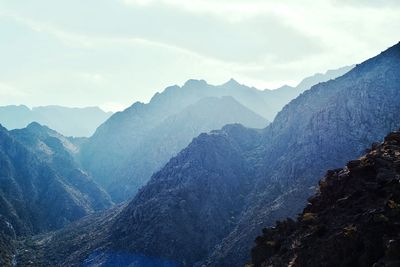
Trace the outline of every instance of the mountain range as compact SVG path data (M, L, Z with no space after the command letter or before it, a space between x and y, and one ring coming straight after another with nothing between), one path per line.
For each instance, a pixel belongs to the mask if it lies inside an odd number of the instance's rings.
M6 251L12 251L11 241L22 236L28 236L62 228L71 222L81 218L92 213L110 208L113 204L107 193L103 190L84 172L77 166L73 157L73 153L77 153L77 147L66 138L60 134L36 123L31 123L27 128L11 131L7 131L4 127L0 127L0 246ZM4 266L3 257L0 263ZM6 257L10 261L10 254Z
M74 108L59 106L46 106L34 107L31 109L23 105L15 106L16 105L0 106L0 123L6 128L10 130L24 128L31 122L37 122L53 129L66 136L83 137L88 137L92 135L98 126L109 118L113 114L110 112L105 112L98 107Z
M62 230L33 238L29 243L21 246L23 253L17 257L18 264L25 264L24 259L32 259L47 266L114 266L120 264L127 266L242 266L249 261L253 240L262 228L271 226L278 220L294 216L301 211L310 196L315 192L317 183L327 169L334 169L344 165L350 159L361 156L370 144L385 137L387 133L400 127L400 94L400 43L360 64L341 77L315 85L293 100L280 111L272 123L263 129L250 129L237 124L226 126L219 130L201 134L151 177L148 183L140 189L132 201L103 213L88 217ZM135 116L135 123L125 126L133 133L134 126L144 121L149 112L139 113L153 105L144 105L137 104L122 113L116 114L98 130L95 136L114 127L119 130L115 117L128 121ZM165 109L156 110L162 115L179 106L158 94L153 101L165 101ZM165 91L171 94L180 87L173 87ZM192 81L186 85L189 89L194 85ZM139 124L145 128L148 124ZM126 140L118 136L117 140Z
M305 79L296 87L285 86L275 90L260 90L242 85L232 79L223 85L215 86L208 84L203 80L188 80L183 87L175 86L168 87L161 93L157 93L148 104L136 103L124 111L115 114L98 128L93 136L86 141L82 146L80 159L83 167L90 172L97 182L105 188L116 202L120 202L132 198L140 187L146 184L152 174L160 169L174 156L188 145L199 134L222 128L226 124L239 123L252 128L264 128L283 106L312 85L324 81L340 76L350 70L352 66L329 71L324 74L318 74Z

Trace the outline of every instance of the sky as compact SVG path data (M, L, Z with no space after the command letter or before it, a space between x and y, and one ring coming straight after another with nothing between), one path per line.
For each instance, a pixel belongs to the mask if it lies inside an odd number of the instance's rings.
M98 106L108 111L118 111L137 101L148 102L154 94L171 85L182 85L187 79L203 79L212 84L221 84L233 78L241 83L261 89L273 89L285 84L295 85L304 78L316 73L362 62L400 41L400 1L396 0L262 0L54 0L0 0L0 105L21 104L36 106L52 104L77 107Z

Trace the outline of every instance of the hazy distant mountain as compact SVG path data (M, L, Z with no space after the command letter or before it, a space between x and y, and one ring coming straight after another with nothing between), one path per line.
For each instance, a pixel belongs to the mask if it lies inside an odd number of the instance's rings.
M330 70L329 70L324 73L318 73L304 79L296 86L296 89L302 92L306 90L319 83L325 82L334 79L343 75L348 72L355 67L354 66L354 65L350 66L346 66L338 69Z
M278 112L287 104L298 96L305 91L309 89L313 86L336 78L341 76L345 74L355 67L353 66L346 66L338 69L330 70L324 73L318 73L304 79L295 87L288 86L286 85L274 90L264 90L262 98L263 98L266 104L262 106L257 108L263 111L268 113L259 113L263 114L272 121L275 117ZM267 111L265 108L265 105L269 107Z
M102 216L90 218L75 227L38 239L32 257L38 256L49 265L84 262L88 266L117 263L122 259L135 263L139 258L156 259L180 266L243 266L250 257L249 252L254 238L263 227L272 225L275 221L300 212L313 188L326 169L336 168L350 159L360 155L373 141L382 139L386 134L400 126L400 65L400 43L377 56L359 65L342 77L313 87L286 106L271 124L263 130L247 129L239 125L226 126L222 130L200 135L192 141L190 145L167 163L139 192L128 206ZM85 227L85 236L93 240L80 245L79 231L76 227ZM74 256L62 256L68 247L74 247ZM64 244L57 248L55 244Z
M282 107L312 84L323 81L347 72L352 67L347 67L324 74L320 74L300 84L299 88L285 87L275 90L266 90L262 91L242 85L233 80L218 86L209 85L204 80L188 80L183 87L175 86L166 88L164 92L156 94L148 104L136 103L122 112L118 112L103 124L82 148L81 160L84 167L91 172L97 181L105 187L115 200L120 201L134 196L136 190L146 182L154 172L160 168L172 157L189 144L192 139L201 133L220 128L226 124L233 123L240 123L248 127L263 128L268 124L266 119L260 117L273 118ZM224 96L230 96L231 98L216 99Z
M4 106L0 107L0 123L9 130L14 129L24 128L30 123L35 121L47 126L61 133L66 136L87 137L91 136L99 125L108 119L113 114L110 112L105 112L97 107L77 108L73 108L58 106L51 106L35 107L31 109L23 105L18 106Z
M151 103L147 105L135 104L130 110L120 113L105 123L88 142L82 146L82 162L85 167L92 172L97 181L105 187L115 200L120 201L132 197L140 187L146 183L153 173L163 166L169 159L190 143L192 139L201 133L220 128L226 124L238 122L251 127L261 128L268 124L267 120L242 105L231 97L205 97L183 108L178 112L165 117L168 113L163 110L164 105L155 105ZM171 98L167 105L179 102L180 98Z
M262 236L257 237L255 246L252 250L252 263L254 267L269 266L307 266L311 267L328 266L400 266L400 239L399 235L400 213L400 132L393 132L387 136L383 144L374 144L369 153L357 160L350 161L345 168L328 171L324 179L320 181L318 193L309 199L309 204L299 216L296 222L290 219L277 223L274 228L264 228Z

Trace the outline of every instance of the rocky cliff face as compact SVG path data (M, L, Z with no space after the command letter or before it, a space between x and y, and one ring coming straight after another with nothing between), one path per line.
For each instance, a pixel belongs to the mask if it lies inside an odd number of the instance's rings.
M255 246L252 250L252 267L268 266L400 266L400 132L393 132L388 135L383 143L373 145L369 153L359 159L348 162L345 168L328 171L324 179L319 182L319 192L308 200L308 205L299 216L297 221L289 220L278 222L274 228L264 228L262 236L257 237Z

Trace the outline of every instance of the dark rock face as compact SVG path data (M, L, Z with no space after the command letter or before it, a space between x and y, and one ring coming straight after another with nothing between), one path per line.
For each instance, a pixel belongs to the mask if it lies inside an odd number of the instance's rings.
M211 86L204 81L190 80L182 87L176 86L167 87L161 94L157 93L148 104L136 103L124 111L115 114L101 126L82 148L81 158L82 164L93 176L111 195L115 201L119 202L133 197L139 188L149 180L152 174L160 169L190 143L192 139L201 133L222 128L225 124L240 123L247 127L258 128L264 128L275 116L282 107L305 90L309 89L311 85L337 77L349 71L352 67L347 67L307 79L295 88L287 86L274 90L266 90L262 91L242 85L233 80L219 86Z
M255 246L252 251L252 263L254 267L269 266L390 266L400 266L400 132L393 132L386 137L383 143L358 160L350 161L345 168L328 171L324 179L320 182L319 191L316 195L309 199L309 203L296 222L289 220L278 222L274 228L264 228L262 236L257 237Z

